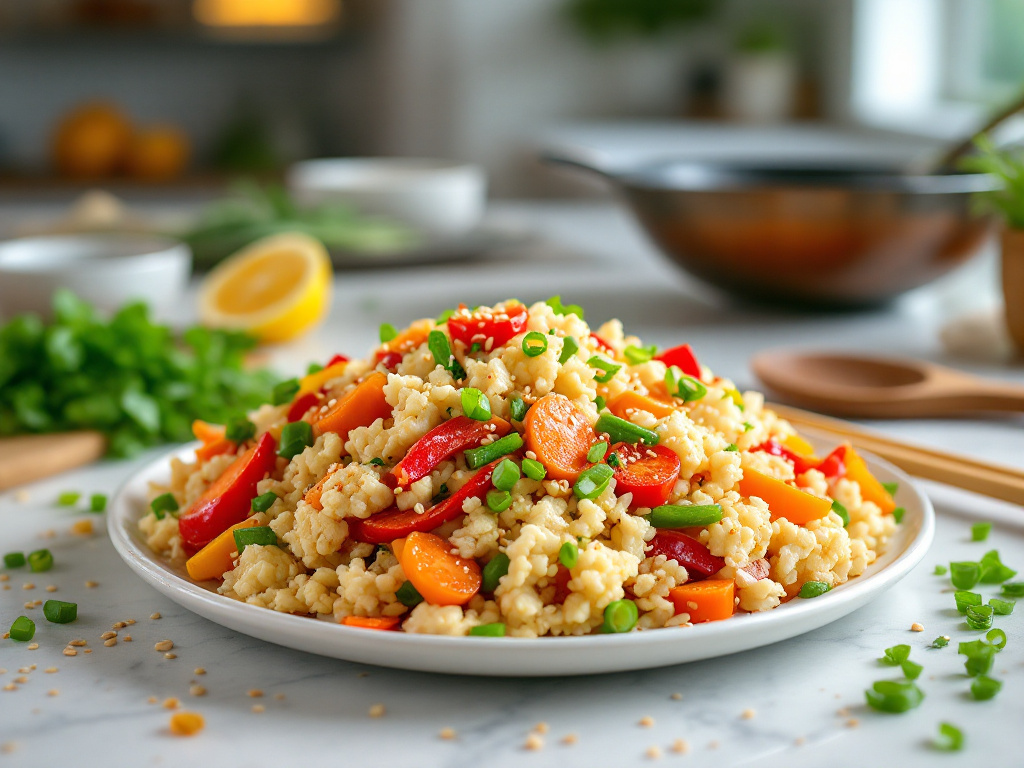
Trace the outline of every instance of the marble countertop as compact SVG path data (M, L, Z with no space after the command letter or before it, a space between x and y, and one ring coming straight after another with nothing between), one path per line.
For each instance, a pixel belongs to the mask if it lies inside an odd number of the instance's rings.
M145 585L119 559L106 536L104 516L55 506L62 489L110 494L139 468L161 454L156 450L130 461L103 463L0 495L3 551L51 548L57 565L49 572L3 571L0 614L4 628L21 613L36 619L38 648L3 639L0 650L0 766L184 765L253 766L348 764L395 766L622 766L635 764L816 766L1017 764L1019 743L1010 730L1024 706L1024 609L997 621L1010 638L992 673L1006 684L993 702L971 701L955 643L973 637L955 612L949 581L932 574L934 564L977 557L996 546L1008 564L1024 564L1024 520L1020 509L931 483L925 485L938 513L937 539L923 565L873 604L808 635L753 651L664 669L577 678L530 679L454 677L383 669L312 656L253 640L192 615ZM465 264L337 275L332 312L323 327L300 342L274 352L274 365L293 368L342 350L358 353L375 342L378 324L431 316L460 299L485 303L512 295L528 301L556 294L587 307L588 319L621 318L629 330L660 346L689 340L705 363L744 386L755 385L746 363L754 351L769 346L815 346L918 356L961 365L979 373L1024 382L1024 369L1003 363L951 360L940 349L937 330L948 318L995 301L992 254L877 313L827 316L772 312L724 303L659 259L624 212L607 203L566 204L502 204L491 212L495 221L540 232L542 238L524 247ZM1024 466L1020 418L879 422L870 426L905 438L989 460ZM864 688L894 673L876 661L884 647L907 642L923 668L924 705L904 715L880 715L864 707ZM205 717L207 727L193 739L171 736L164 701L174 699ZM26 603L51 597L79 602L79 619L71 625L51 624ZM950 755L930 747L941 721L953 722L968 735L965 751ZM970 523L984 519L996 524L987 544L970 542ZM116 623L131 619L111 648L100 637ZM173 660L153 648L164 638L174 641ZM926 648L938 634L954 638L946 649ZM86 640L74 657L62 653L72 639ZM83 519L93 523L91 536L71 531ZM671 749L678 738L686 741L686 755ZM383 717L369 714L380 703Z

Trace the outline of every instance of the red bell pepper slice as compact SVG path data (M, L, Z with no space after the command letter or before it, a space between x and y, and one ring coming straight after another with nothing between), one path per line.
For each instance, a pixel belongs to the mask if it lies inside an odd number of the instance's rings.
M237 458L179 518L179 531L186 546L196 550L200 549L229 527L247 519L251 513L251 499L256 496L256 484L275 469L276 461L276 440L268 431L241 456Z
M662 362L667 366L676 366L686 375L699 379L701 374L700 366L694 353L689 344L683 344L666 350L654 358Z
M308 393L297 398L290 407L287 416L288 423L300 420L308 411L319 403L320 399L316 393Z
M617 354L615 350L610 344L597 334L592 332L590 336L601 349L614 359Z
M816 468L823 473L830 484L845 476L846 472L845 458L846 446L839 446L834 450L819 463Z
M785 458L793 464L795 474L800 475L810 469L819 467L818 463L810 461L805 457L799 455L782 445L777 439L773 437L761 444L751 449L750 452L766 452L772 455Z
M509 423L497 417L485 422L479 421L460 415L442 423L427 433L410 448L403 459L384 477L384 482L391 487L406 487L429 474L443 461L455 454L468 448L475 447L488 435L504 436L510 429Z
M713 555L705 546L695 539L677 531L665 529L658 531L649 544L651 548L646 553L648 557L663 555L678 562L686 568L692 580L697 580L693 577L704 578L713 575L726 566L724 559Z
M336 364L350 361L350 358L347 356L339 353L334 355L324 367L325 369L330 367Z
M768 561L764 557L753 561L741 569L753 578L758 581L768 577L770 572L770 566Z
M525 305L518 304L507 308L497 315L489 313L485 314L471 312L463 305L446 321L452 338L470 346L474 343L479 343L484 350L488 351L505 343L525 329L528 318L528 311ZM492 340L489 346L487 343L488 339Z
M616 494L621 495L628 492L633 494L631 508L646 507L654 507L665 503L679 477L681 469L681 463L677 453L663 446L642 447L620 442L611 448L617 456L620 464L614 468L614 476L616 480Z
M420 515L411 509L403 511L396 507L377 513L366 519L348 519L350 536L356 540L376 544L387 543L416 531L427 532L463 514L463 502L470 497L483 497L491 487L491 475L495 467L505 456L483 467L460 488L448 498L437 503Z
M379 349L376 354L377 363L383 363L385 368L390 371L394 371L402 360L403 356L403 353L395 351L387 352Z

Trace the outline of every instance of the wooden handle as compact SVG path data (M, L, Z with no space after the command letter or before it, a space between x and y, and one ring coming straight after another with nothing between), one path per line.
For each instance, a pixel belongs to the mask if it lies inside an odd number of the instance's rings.
M970 458L909 444L862 429L846 422L794 408L772 404L769 408L794 425L823 430L846 438L856 447L865 449L887 460L912 475L954 486L983 495L1024 506L1024 470L983 463Z
M91 430L40 435L30 435L0 439L0 490L11 488L81 466L97 460L103 456L106 450L106 440L102 434Z

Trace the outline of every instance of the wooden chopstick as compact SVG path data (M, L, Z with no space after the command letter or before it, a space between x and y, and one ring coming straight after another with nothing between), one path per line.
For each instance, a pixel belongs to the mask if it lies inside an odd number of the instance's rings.
M939 482L1020 505L1024 505L1024 471L1014 468L984 463L970 458L910 444L866 430L844 421L787 406L768 404L769 408L795 426L823 430L845 438L858 448L862 448L883 458L912 475Z

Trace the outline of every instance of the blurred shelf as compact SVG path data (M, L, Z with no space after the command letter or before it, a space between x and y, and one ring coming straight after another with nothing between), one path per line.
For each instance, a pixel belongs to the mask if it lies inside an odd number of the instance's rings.
M283 177L280 173L250 174L218 172L195 172L166 182L152 182L118 177L84 180L38 175L24 175L0 172L0 203L68 203L90 190L101 189L127 201L198 200L214 199L223 195L233 181L241 177L252 178L262 183L282 181Z
M189 48L220 50L267 50L336 51L349 45L357 35L352 27L344 26L340 28L318 31L303 30L215 32L200 28L168 29L140 28L34 28L10 31L0 31L0 45L10 48L19 48L32 50L75 47L96 49L110 47L125 49L134 47L178 49Z

